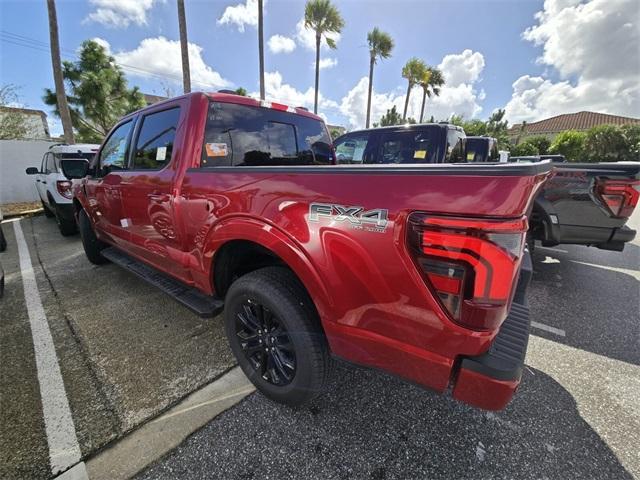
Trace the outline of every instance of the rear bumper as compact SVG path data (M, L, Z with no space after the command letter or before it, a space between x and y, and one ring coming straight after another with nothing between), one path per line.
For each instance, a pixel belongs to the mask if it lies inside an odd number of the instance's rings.
M520 383L528 343L530 326L529 310L526 298L526 291L532 275L532 267L530 258L528 254L524 258L516 293L509 315L502 325L489 350L482 355L474 357L466 357L461 360L452 393L453 397L458 400L486 410L499 410L504 408L512 398Z
M634 239L636 235L636 231L626 226L615 228L585 226L563 225L555 225L554 235L547 239L542 240L543 245L547 246L551 246L559 244L572 244L592 246L607 250L623 251L624 244Z

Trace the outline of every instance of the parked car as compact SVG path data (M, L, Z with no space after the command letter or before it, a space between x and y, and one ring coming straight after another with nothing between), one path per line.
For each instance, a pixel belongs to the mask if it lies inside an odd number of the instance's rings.
M86 255L96 265L109 260L151 282L202 316L212 316L223 310L225 330L233 352L244 373L263 394L276 401L299 405L325 389L333 358L380 369L441 392L450 391L454 398L485 409L501 409L508 403L520 381L529 332L529 317L525 294L531 270L525 248L527 216L536 193L550 172L550 162L530 164L376 165L402 162L410 145L414 156L446 155L464 160L461 130L440 124L418 135L393 128L375 131L375 150L367 143L361 158L372 165L336 165L330 137L322 118L301 109L229 94L192 93L153 105L123 118L110 132L83 179L73 182L73 202ZM432 134L445 136L452 149L435 149Z
M530 223L530 234L532 239L540 241L543 246L554 246L560 244L573 244L593 246L606 250L622 251L627 243L635 238L636 231L625 225L637 205L640 194L640 162L615 162L613 163L561 163L555 165L554 174L545 184L535 200Z
M92 159L100 145L88 144L82 144L68 145L60 144L51 146L43 156L40 168L30 167L25 170L28 175L34 175L36 186L46 217L55 217L61 234L67 236L77 232L76 222L73 214L71 184L70 179L66 177L61 168L61 160L67 160L74 161L68 167L69 172L73 170L73 164L82 171L87 170L82 164Z
M334 143L338 164L401 164L424 163L454 163L465 162L466 137L462 128L448 123L428 123L374 128L350 132L337 138Z
M640 185L640 163L635 162L601 163L568 163L563 155L513 156L508 161L518 163L529 163L547 160L554 162L554 176L547 181L535 200L530 221L530 247L533 248L535 240L539 240L543 246L555 246L561 244L574 244L592 246L606 250L623 251L625 244L635 239L636 231L626 226L628 220L638 202ZM478 161L492 162L492 158L486 155L478 157ZM476 142L484 142L487 148L490 142L483 136ZM466 145L469 147L469 136Z
M466 160L470 162L500 162L500 154L498 148L498 142L496 138L484 136L468 136L466 140Z

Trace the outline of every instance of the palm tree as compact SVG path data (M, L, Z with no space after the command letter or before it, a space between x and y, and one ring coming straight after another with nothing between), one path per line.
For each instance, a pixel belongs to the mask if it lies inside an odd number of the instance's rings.
M417 84L418 84L423 77L426 70L426 66L423 61L415 57L410 58L402 69L402 77L408 80L408 85L403 115L403 120L406 119L410 95L412 88Z
M185 94L191 92L190 70L189 61L188 45L185 10L184 5L184 0L177 0L179 28L181 49L183 81L183 89Z
M70 144L75 143L74 138L72 121L64 86L64 81L60 55L59 38L55 0L47 0L50 36L50 44L53 72L56 94L57 104L63 128L65 143Z
M336 7L332 4L330 0L309 0L305 7L305 27L314 31L316 38L316 50L315 83L314 113L317 113L319 85L320 46L323 35L329 48L335 49L336 45L335 41L326 35L333 33L340 33L344 25L344 21Z
M264 63L264 54L263 31L263 0L258 0L258 25L259 47L259 64L260 86L260 96L261 100L265 100Z
M366 117L366 128L369 128L372 92L373 76L374 66L378 58L382 59L390 57L394 44L393 40L390 35L375 27L372 31L368 33L367 40L369 45L370 61L369 76L368 95Z
M431 96L439 96L440 92L440 87L444 85L445 81L442 72L438 69L434 67L427 67L419 83L423 90L423 96L420 117L420 123L423 122L424 111L427 97L431 98Z

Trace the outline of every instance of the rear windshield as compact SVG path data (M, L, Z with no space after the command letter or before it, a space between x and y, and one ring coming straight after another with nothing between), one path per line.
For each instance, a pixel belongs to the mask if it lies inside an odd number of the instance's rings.
M334 163L330 138L323 122L315 119L292 113L278 111L266 108L211 101L208 114L201 163L201 167L224 166L275 166L322 165Z

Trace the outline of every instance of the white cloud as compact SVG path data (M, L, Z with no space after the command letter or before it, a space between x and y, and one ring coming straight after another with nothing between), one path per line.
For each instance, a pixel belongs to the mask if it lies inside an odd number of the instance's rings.
M239 31L244 32L246 24L253 27L258 27L258 0L246 0L245 3L240 3L236 5L227 7L224 11L222 15L217 21L218 24L232 24L236 25Z
M133 50L113 54L117 62L125 67L134 67L134 69L127 69L128 74L140 76L162 76L173 81L180 82L182 78L181 54L179 41L171 41L161 36L156 38L148 38L143 40L138 47ZM188 47L189 53L191 80L195 89L201 88L208 89L217 89L227 87L232 84L205 63L202 57L203 48L196 44L189 43Z
M477 116L483 110L479 104L485 94L481 89L478 93L475 85L478 81L484 67L484 58L481 53L466 50L459 54L446 55L438 66L442 71L447 83L441 88L440 96L427 98L425 109L425 121L429 120L432 115L436 121L450 118L454 114L470 118ZM340 102L340 109L342 114L347 117L351 128L364 128L366 119L366 106L368 91L368 77L362 77ZM379 121L380 117L395 105L398 112L403 113L406 93L406 86L401 85L393 91L384 93L373 91L371 106L371 123ZM421 87L415 87L411 93L407 116L419 119L422 102L422 91ZM470 71L465 73L465 68Z
M95 37L91 39L93 41L104 48L107 54L110 55L112 54L110 47L110 45L108 41L99 37ZM82 48L80 45L77 50L77 53L81 53L80 52Z
M310 87L305 91L300 91L291 85L284 83L280 72L265 72L265 95L267 100L280 102L294 107L303 106L312 110L314 102L314 88ZM338 104L334 101L326 98L320 93L319 98L319 110L326 109L338 110ZM259 98L259 93L254 92L249 95Z
M270 37L267 43L268 47L271 52L275 54L282 53L290 53L295 50L296 46L295 41L291 38L281 35L277 34Z
M306 48L310 50L315 51L316 47L316 39L314 30L307 29L304 25L304 17L296 24L296 37L299 43ZM333 39L337 44L342 36L338 33L332 33L325 36L332 39ZM323 36L321 43L321 49L328 49L330 48L326 45L326 41Z
M333 68L333 67L337 66L338 62L337 59L328 57L329 58L324 58L320 59L319 66L320 70ZM315 69L315 62L311 63L311 67Z
M102 24L108 27L121 28L127 27L131 24L142 25L147 25L147 13L158 0L90 0L90 4L95 8L84 20L83 23L94 22Z
M542 48L542 53L537 62L557 70L561 78L557 83L541 76L523 75L513 83L512 97L506 106L506 115L511 122L534 121L558 114L583 110L590 110L606 113L637 116L640 111L640 84L637 79L640 71L640 27L638 23L638 0L594 0L584 3L577 0L547 0L542 11L536 14L537 24L524 31L523 38Z
M446 73L445 81L448 86L457 86L464 83L475 83L479 78L480 74L484 68L485 64L484 58L482 54L478 52L474 52L469 49L465 49L461 54L449 54L444 57L438 68Z

